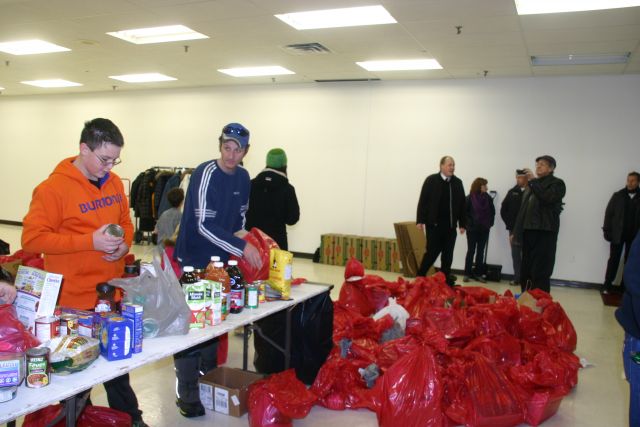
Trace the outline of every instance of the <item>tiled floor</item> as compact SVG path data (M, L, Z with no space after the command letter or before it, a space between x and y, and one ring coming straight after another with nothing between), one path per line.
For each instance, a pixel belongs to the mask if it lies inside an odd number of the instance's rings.
M563 306L573 322L578 334L578 347L575 353L593 365L580 371L578 386L563 401L557 414L542 425L546 427L620 427L627 425L628 387L622 377L621 346L623 334L614 317L614 309L603 305L598 291L553 287L552 294ZM174 377L172 360L170 358L132 372L132 383L137 395L147 423L154 427L194 426L199 425L232 426L244 426L248 424L246 415L239 419L209 412L203 418L185 419L179 415L174 404ZM328 425L358 427L377 425L375 414L368 411L332 411L316 406L305 419L293 421L296 427L311 427ZM331 297L337 298L339 287L343 280L343 268L312 263L308 260L294 260L294 276L336 285ZM12 250L19 248L19 227L0 225L0 238L11 243ZM240 367L241 340L237 337L231 337L230 366ZM103 387L95 387L92 398L94 404L107 405ZM505 284L490 284L485 285L499 292L506 290L509 286ZM393 281L398 276L394 273L371 272ZM134 248L135 254L142 255L148 251L149 246L138 246Z

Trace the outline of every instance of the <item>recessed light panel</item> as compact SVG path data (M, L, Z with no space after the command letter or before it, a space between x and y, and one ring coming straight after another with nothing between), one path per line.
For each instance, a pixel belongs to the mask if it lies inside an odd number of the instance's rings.
M108 32L107 34L135 44L145 44L169 42L185 40L201 39L210 38L183 25L172 25L170 26L165 26L126 30L114 32Z
M557 13L586 11L632 7L640 6L640 0L515 0L518 15Z
M21 81L21 83L33 86L45 88L52 88L71 87L82 86L82 84L74 82L61 79L49 79L47 80Z
M144 73L140 74L133 74L123 75L109 76L109 78L125 82L132 83L144 83L151 82L172 81L178 79L159 73Z
M218 69L219 72L235 77L247 77L266 76L296 74L292 71L280 66L261 66L259 67L231 68L229 69Z
M369 71L398 71L421 70L428 70L443 69L436 59L413 59L411 60L390 60L370 61L356 62L357 65Z
M24 55L71 51L68 48L41 40L34 39L32 40L28 40L8 42L0 43L0 51L14 55Z
M397 22L383 6L371 6L321 10L274 15L279 19L291 26L299 30L326 28L345 27L371 25L388 24Z

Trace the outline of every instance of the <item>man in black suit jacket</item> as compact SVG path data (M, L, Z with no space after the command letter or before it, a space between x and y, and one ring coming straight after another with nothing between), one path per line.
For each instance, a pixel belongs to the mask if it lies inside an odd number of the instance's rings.
M418 276L424 276L437 258L441 255L441 270L445 275L448 284L452 286L456 283L451 276L451 267L456 238L456 227L460 228L460 233L464 235L466 224L465 194L462 181L454 175L455 167L455 160L449 156L444 156L440 161L440 172L427 177L422 187L417 209L417 225L421 230L425 230L427 242L426 251L418 271Z

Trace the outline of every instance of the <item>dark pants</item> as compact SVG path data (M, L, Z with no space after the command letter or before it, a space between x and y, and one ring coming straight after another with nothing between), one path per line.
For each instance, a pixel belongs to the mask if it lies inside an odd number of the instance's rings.
M522 244L521 288L523 292L529 289L540 289L550 293L550 280L554 267L558 233L553 231L531 230L525 230L523 235Z
M110 408L125 412L131 415L132 421L137 421L142 419L142 411L139 410L137 397L130 384L129 374L127 373L106 382L103 385L106 391L108 403Z
M622 253L624 248L624 263L626 264L628 257L630 248L634 238L618 243L610 243L610 254L608 259L604 285L605 288L610 288L612 285L617 273ZM623 279L620 286L624 286Z
M418 276L425 276L428 271L438 257L441 256L441 270L445 275L448 284L453 286L449 279L451 271L451 267L456 238L456 229L445 226L428 226L426 230L426 240L427 238L426 252L423 258L417 273Z
M629 426L640 426L640 365L634 362L631 358L632 354L640 351L640 340L625 332L625 336L623 350L623 364L626 378L630 387L629 422Z
M192 403L200 402L198 380L201 375L203 375L217 366L217 360L218 338L210 340L178 353L174 354L174 364L176 373L177 385L177 395L183 402Z
M514 273L513 278L513 282L517 284L521 284L521 276L522 254L522 246L511 241L510 240L511 253Z
M487 244L489 235L489 230L473 231L467 230L466 234L467 238L467 244L468 246L465 261L465 266L464 275L469 277L473 275L479 277L486 273L486 267L484 254L485 254ZM473 265L474 253L475 255L475 269L472 269Z

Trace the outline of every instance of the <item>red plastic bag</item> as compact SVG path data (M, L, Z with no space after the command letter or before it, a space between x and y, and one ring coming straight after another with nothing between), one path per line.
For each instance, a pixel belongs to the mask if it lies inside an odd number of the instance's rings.
M262 261L260 269L255 268L243 257L231 256L230 259L238 260L238 265L243 275L245 280L249 283L259 280L267 280L269 277L270 253L270 249L279 249L279 247L273 239L258 228L254 227L243 237L243 239L254 246L258 251Z
M525 416L524 409L517 395L517 389L509 380L506 375L481 354L473 353L473 362L468 364L465 373L464 387L466 398L467 417L464 425L472 427L510 427L520 425L524 420Z
M473 351L481 354L493 363L497 364L501 367L507 367L521 365L521 348L519 340L512 336L505 333L503 334L491 337L483 336L473 339L465 348L466 351Z
M537 426L555 414L558 410L564 396L561 394L555 394L548 392L536 392L525 400L526 408L526 423L532 426Z
M254 383L249 387L248 397L249 423L251 427L283 427L292 426L292 418L305 418L317 400L317 396L308 390L304 384L296 378L295 369L290 369Z
M330 359L321 367L311 388L311 390L318 398L321 405L329 409L336 410L366 408L374 411L378 410L379 402L373 389L368 389L358 370L360 368L366 368L369 364L363 361L343 359L336 357Z
M560 304L556 302L552 302L546 306L542 314L542 318L549 322L554 328L556 333L554 334L553 339L554 345L562 350L572 352L576 349L577 343L577 335L572 323L564 310Z
M132 423L131 417L129 414L115 410L110 408L88 405L83 410L75 425L78 427L130 427ZM62 406L60 404L48 406L26 416L24 420L23 427L45 427L59 415L62 410ZM63 416L62 420L55 424L53 427L65 427L65 419Z
M39 345L40 343L36 337L26 329L19 320L14 306L10 304L2 304L0 307L0 352L24 352L28 349Z
M446 425L441 408L442 388L441 381L433 353L428 346L421 346L399 359L394 365L389 368L382 378L381 387L381 407L377 414L379 426L384 427L438 427Z
M441 272L428 277L418 277L407 285L407 290L406 295L399 299L398 303L404 307L409 313L411 317L419 318L423 316L424 312L433 307L444 307L450 305L454 300L456 296L455 292L446 284L445 276Z

